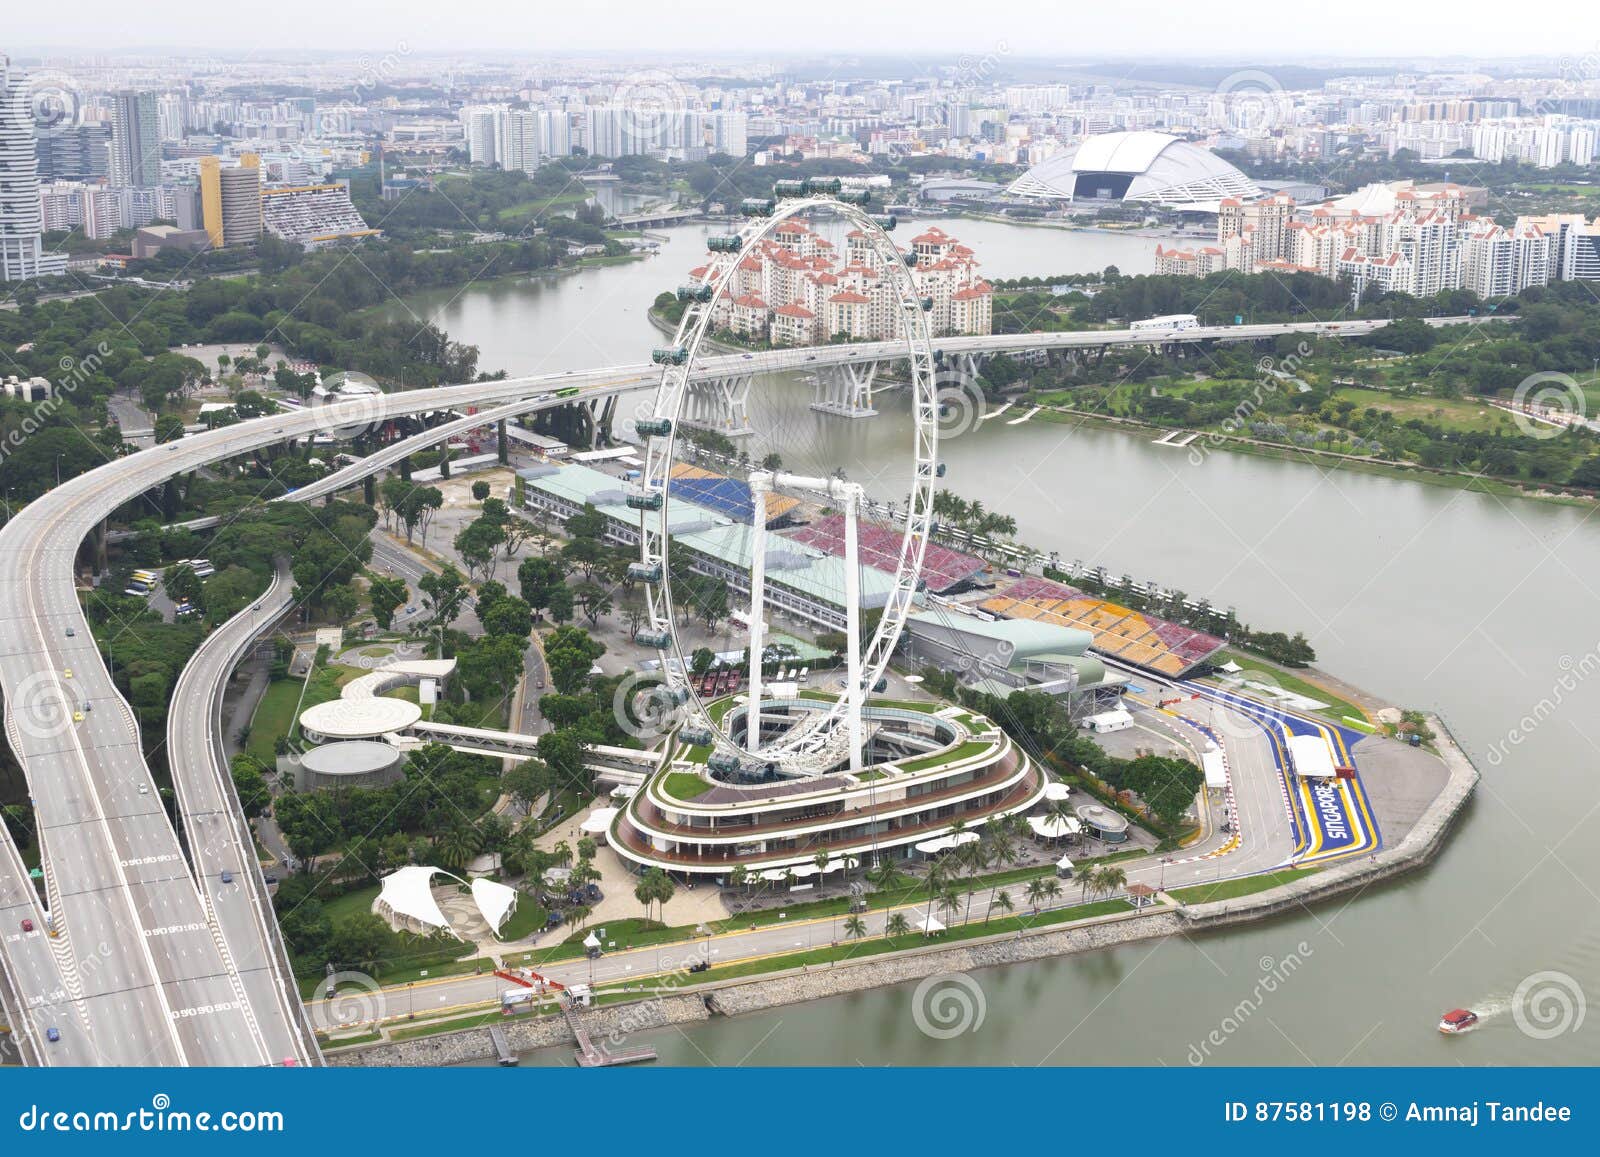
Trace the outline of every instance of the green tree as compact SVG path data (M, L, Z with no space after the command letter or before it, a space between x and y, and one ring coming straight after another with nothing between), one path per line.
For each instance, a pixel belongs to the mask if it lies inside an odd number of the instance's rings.
M409 599L409 590L404 580L396 577L374 577L370 580L368 594L374 617L381 628L387 630L392 627L394 613Z
M553 687L564 694L574 694L586 683L590 669L605 652L605 646L579 627L560 626L545 639L544 652Z

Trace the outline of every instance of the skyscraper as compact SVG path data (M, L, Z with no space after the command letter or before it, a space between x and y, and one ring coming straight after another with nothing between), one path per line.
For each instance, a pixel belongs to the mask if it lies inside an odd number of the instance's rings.
M160 184L161 141L158 129L157 101L154 93L126 90L114 94L112 101L112 125L110 181L112 186L143 187Z
M21 281L65 272L66 255L47 253L43 246L42 210L37 166L36 131L24 74L11 68L8 57L0 54L0 281Z
M216 157L202 157L200 163L200 196L203 225L213 248L256 242L262 231L262 186L259 159L255 154L243 154L237 167L222 168Z

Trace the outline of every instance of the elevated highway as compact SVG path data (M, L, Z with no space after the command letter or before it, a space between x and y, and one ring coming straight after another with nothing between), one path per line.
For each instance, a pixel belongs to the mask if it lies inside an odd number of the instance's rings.
M253 1065L283 1063L282 1043L302 1037L294 1011L246 977L266 957L263 920L219 917L223 898L197 884L153 785L135 715L111 682L77 599L74 563L81 544L115 509L171 477L278 442L350 425L349 411L338 403L244 422L134 453L67 482L30 504L0 531L0 682L5 694L7 737L29 781L45 863L50 908L62 932L60 938L0 936L0 961L10 985L6 1007L23 1039L43 1041L45 1026L60 1027L64 1039L33 1054L46 1063ZM358 419L366 423L472 406L492 407L454 423L464 429L539 408L606 399L654 384L658 370L644 363L382 395L360 401ZM1124 330L950 338L938 343L946 355L975 358L1001 352L1259 340L1297 332L1359 337L1389 323L1372 321L1207 327L1157 333ZM786 370L806 371L892 361L904 352L898 341L730 354L702 362L696 379L712 382ZM220 788L207 792L202 771L175 769L187 826L233 805ZM404 455L396 444L292 496L302 500L330 494ZM13 914L36 904L12 878L19 863L8 835L0 834L0 904ZM243 825L218 821L218 850L196 853L202 875L224 853L251 864ZM197 759L206 739L184 736L185 760ZM209 713L184 720L189 727L208 725ZM1429 324L1467 323L1471 318L1441 318Z

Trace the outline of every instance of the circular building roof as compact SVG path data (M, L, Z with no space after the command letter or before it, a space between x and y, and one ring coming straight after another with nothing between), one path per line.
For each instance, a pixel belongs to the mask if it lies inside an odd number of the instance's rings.
M325 776L352 776L378 773L391 767L400 759L400 751L385 743L368 740L350 740L321 745L304 753L300 762L306 771Z
M1098 804L1085 804L1076 808L1076 813L1082 821L1098 831L1112 833L1126 831L1129 826L1127 819L1115 811Z
M1095 135L1033 167L1009 186L1006 192L1019 196L1051 200L1112 199L1174 207L1212 207L1223 198L1257 199L1261 191L1238 169L1201 146L1161 132L1130 131Z
M420 706L398 698L375 697L356 699L339 699L315 705L302 713L300 720L302 730L332 740L374 739L386 734L408 728L420 719L422 712Z

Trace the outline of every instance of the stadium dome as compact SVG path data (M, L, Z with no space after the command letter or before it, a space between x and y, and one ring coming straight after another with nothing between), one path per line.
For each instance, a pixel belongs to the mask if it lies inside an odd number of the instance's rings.
M1261 192L1243 173L1204 148L1168 134L1150 131L1127 131L1091 136L1067 151L1040 162L1008 187L1007 192L1018 196L1053 200L1108 199L1146 203L1175 208L1214 208L1225 197L1256 198Z

